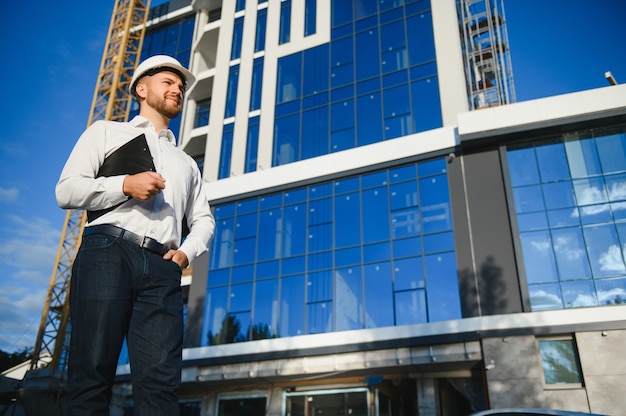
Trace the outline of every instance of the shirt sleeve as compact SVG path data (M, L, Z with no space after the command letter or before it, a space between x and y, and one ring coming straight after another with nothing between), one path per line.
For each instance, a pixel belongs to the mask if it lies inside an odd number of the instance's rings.
M202 181L199 170L196 167L193 181L192 192L189 197L185 212L189 233L182 243L179 249L186 254L190 263L199 256L208 250L215 228L215 222Z
M96 210L109 208L129 199L123 192L123 182L126 175L96 178L97 173L106 156L106 122L98 121L93 124L81 135L70 154L62 171L55 190L57 202L60 207L66 209L73 209Z

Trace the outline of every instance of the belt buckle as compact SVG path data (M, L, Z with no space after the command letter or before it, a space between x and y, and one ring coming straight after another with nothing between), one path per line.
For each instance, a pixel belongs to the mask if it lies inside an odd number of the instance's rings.
M148 244L150 240L150 238L146 236L143 236L139 245L141 249L142 248L148 248Z

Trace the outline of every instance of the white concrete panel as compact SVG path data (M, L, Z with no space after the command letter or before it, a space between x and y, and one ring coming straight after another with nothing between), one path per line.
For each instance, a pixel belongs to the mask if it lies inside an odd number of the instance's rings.
M252 342L185 349L182 356L186 360L215 357L223 357L241 354L249 354L285 351L312 348L321 348L376 341L397 340L418 337L423 337L463 332L484 333L491 330L510 330L532 328L540 333L541 328L553 328L561 326L568 326L599 323L620 323L626 320L626 306L605 306L607 307L585 308L585 314L581 314L579 309L571 309L479 317L448 321L409 325L398 327L390 327L320 334L307 335L285 338L260 340Z
M387 163L415 157L420 155L454 148L457 143L455 128L447 127L390 140L305 160L225 179L211 183L207 188L209 200L212 202L243 194L264 191L274 188L336 176L345 172L358 171L374 165Z
M438 0L431 3L435 46L443 125L448 126L456 124L458 114L469 111L463 60L459 27L456 5L454 0Z
M216 180L218 175L221 140L223 129L223 119L225 108L225 98L227 93L227 89L230 65L230 57L234 24L235 2L224 2L222 9L222 16L219 36L218 41L214 81L213 86L209 124L208 139L206 141L205 158L203 176L206 180Z
M531 128L544 127L563 123L564 121L573 122L596 118L601 114L611 115L626 114L626 84L618 85L517 103L503 106L463 113L458 115L458 130L461 141L520 131Z

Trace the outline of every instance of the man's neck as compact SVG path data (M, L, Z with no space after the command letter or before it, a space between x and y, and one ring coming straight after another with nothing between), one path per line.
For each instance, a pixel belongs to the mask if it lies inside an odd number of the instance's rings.
M147 119L152 123L155 128L157 132L168 129L170 119L162 115L156 111L146 106L141 107L139 115Z

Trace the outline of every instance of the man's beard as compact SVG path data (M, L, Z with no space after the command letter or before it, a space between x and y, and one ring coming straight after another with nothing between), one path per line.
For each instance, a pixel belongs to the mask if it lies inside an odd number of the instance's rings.
M171 103L166 97L160 98L153 94L148 94L147 99L147 104L155 109L159 113L164 116L170 119L170 120L176 117L180 114L183 105L176 105Z

